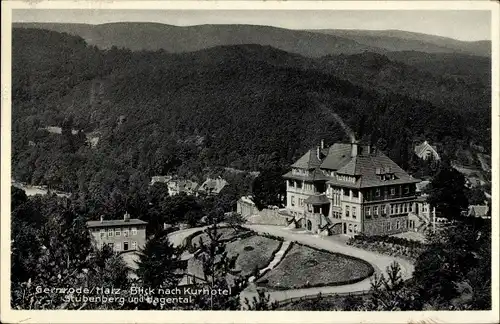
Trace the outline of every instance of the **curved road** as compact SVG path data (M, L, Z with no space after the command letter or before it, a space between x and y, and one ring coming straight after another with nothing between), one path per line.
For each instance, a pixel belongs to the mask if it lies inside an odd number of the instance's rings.
M334 252L340 253L362 259L370 263L374 268L376 273L385 273L386 268L394 261L398 262L401 267L402 277L408 280L412 275L414 268L413 264L403 259L395 257L380 254L346 245L331 236L321 236L305 233L298 233L281 226L269 225L245 225L243 226L260 233L266 233L283 238L288 241L293 241ZM345 293L369 290L371 285L371 278L367 278L359 282L353 284L340 286L329 286L299 289L295 289L283 291L268 291L271 301L279 301L287 299L313 295L333 293ZM206 227L198 227L174 232L169 234L169 238L174 245L178 245L182 244L187 236ZM251 300L256 294L256 290L255 285L251 284L241 295L242 299L247 298Z

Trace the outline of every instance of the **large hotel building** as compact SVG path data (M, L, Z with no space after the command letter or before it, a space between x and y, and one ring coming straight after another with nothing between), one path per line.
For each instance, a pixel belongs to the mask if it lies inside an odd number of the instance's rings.
M417 205L416 185L420 180L413 178L388 157L373 147L360 145L355 141L349 144L337 143L328 148L323 146L323 140L320 146L310 150L292 165L292 170L285 175L287 190L286 209L280 211L280 214L294 220L296 225L315 233L357 235L355 234L376 235L393 234L415 229L419 221L412 212Z

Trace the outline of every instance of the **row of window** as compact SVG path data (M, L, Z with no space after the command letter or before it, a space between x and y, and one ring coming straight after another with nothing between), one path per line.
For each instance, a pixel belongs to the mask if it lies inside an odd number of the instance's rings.
M129 242L119 242L111 243L107 243L108 247L115 251L120 251L137 250L137 243L136 241L132 241L130 246L129 247ZM101 249L104 247L105 243L101 243L103 242L99 243L99 249Z
M379 214L384 215L391 214L389 215L404 214L412 211L412 204L410 203L401 203L399 204L393 204L382 206L369 206L365 207L365 217L367 218L371 218L371 216L377 217Z
M112 236L120 237L123 232L123 237L128 237L129 235L129 229L124 229L123 231L120 229L108 229L107 234L108 237L114 237ZM136 227L132 227L131 230L131 235L137 235L137 229ZM103 238L106 236L106 233L104 229L101 229L100 232L100 237Z
M288 183L289 187L292 187L300 189L302 188L302 181L300 181L288 180Z
M351 176L341 175L337 175L337 180L342 181L348 182L355 183L356 180L355 177Z
M295 168L293 169L292 170L292 174L296 174L307 175L309 174L309 171L307 170Z
M334 212L336 211L332 212L332 217L335 219L341 219L342 215L341 212Z
M381 188L375 188L375 190L373 191L368 191L367 194L368 199L371 199L372 197L379 198L382 196L382 192ZM396 187L386 188L388 187L384 188L384 194L385 196L389 195L393 196L396 195ZM410 192L410 188L407 184L406 186L404 186L402 190L403 194L409 194Z
M302 184L302 181L300 181L288 180L288 183L289 187L300 189L304 188L307 191L315 191L313 184L308 183Z

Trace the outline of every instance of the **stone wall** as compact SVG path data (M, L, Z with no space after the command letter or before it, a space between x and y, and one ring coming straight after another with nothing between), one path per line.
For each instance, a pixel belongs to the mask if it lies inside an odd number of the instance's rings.
M249 199L245 197L247 199L242 199L238 200L237 205L237 212L241 214L245 218L249 224L257 224L274 225L287 226L293 217L294 216L287 217L279 214L279 208L266 208L260 211L257 208Z

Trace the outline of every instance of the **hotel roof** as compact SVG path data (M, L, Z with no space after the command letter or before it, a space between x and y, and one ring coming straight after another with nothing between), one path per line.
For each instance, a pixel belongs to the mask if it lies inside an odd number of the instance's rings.
M299 159L292 167L306 169L315 168L311 176L293 174L290 172L284 175L285 178L309 181L322 180L328 180L328 183L344 187L357 188L363 188L420 182L420 180L412 177L407 173L388 157L378 150L368 150L367 146L358 145L358 154L352 158L351 154L352 148L351 144L336 143L329 148L321 151L327 154L321 162L317 157L314 150L310 150ZM324 174L320 169L335 170L337 175L344 175L354 177L353 181L345 181L344 179ZM393 177L385 179L381 175L388 174L393 175Z
M87 223L87 227L91 228L98 227L109 227L128 226L139 225L143 225L147 224L147 222L137 219L129 219L128 221L121 219L117 220L103 220L102 222L98 220L99 221L88 221Z

